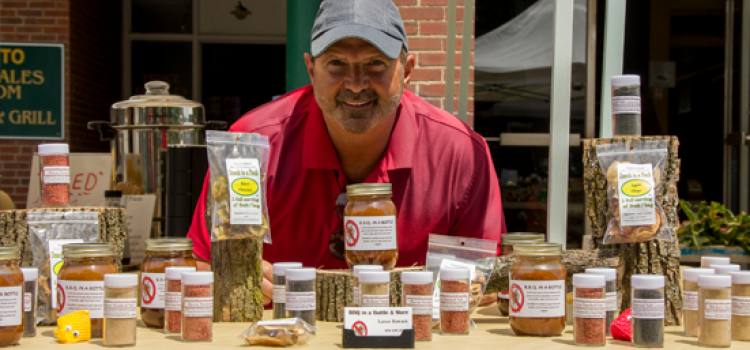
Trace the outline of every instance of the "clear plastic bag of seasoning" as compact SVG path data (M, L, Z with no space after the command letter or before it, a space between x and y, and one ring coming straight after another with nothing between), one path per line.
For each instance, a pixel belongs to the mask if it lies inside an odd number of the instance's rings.
M269 143L267 137L259 134L216 131L206 131L208 159L210 170L210 181L208 203L211 222L211 240L239 239L263 237L265 243L271 243L271 236L266 197L266 180L269 155Z
M94 243L99 241L99 221L97 212L73 212L34 210L27 212L28 234L32 251L32 265L39 268L38 280L37 318L40 324L48 325L55 324L57 317L57 275L63 262L62 255L62 248L64 244L73 243Z
M281 346L304 345L314 336L314 327L302 319L297 317L283 319L259 321L254 323L241 334L248 345L275 346Z
M633 143L631 148L624 144L610 144L597 146L597 155L601 169L607 180L607 195L609 207L609 220L603 244L636 243L659 239L670 241L674 239L674 229L668 225L661 203L661 199L665 191L664 182L664 171L667 158L667 143L663 141L644 141Z

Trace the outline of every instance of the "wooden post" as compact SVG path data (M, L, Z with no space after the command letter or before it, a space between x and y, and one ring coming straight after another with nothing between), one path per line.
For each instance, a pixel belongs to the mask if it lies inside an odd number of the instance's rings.
M211 255L215 276L214 283L214 322L250 322L262 319L263 309L263 296L261 288L262 276L262 237L247 239L231 239L212 242Z

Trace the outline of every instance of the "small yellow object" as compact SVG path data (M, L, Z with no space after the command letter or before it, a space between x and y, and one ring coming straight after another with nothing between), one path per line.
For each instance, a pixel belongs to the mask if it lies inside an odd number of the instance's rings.
M66 344L91 340L91 322L89 310L80 310L78 311L74 311L58 318L57 323L57 328L53 331L59 343Z

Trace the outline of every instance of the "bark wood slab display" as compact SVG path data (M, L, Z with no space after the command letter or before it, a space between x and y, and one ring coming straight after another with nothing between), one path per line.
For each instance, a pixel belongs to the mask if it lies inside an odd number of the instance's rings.
M583 139L583 152L585 204L587 217L591 224L594 246L611 254L619 255L622 263L618 269L618 274L623 298L620 305L622 310L630 306L630 294L623 291L630 291L630 277L634 274L661 274L665 276L665 296L666 300L665 325L679 325L681 319L682 295L679 280L679 264L680 252L677 240L671 241L654 240L642 243L613 245L602 245L601 241L609 220L609 204L607 198L607 180L600 168L595 146L603 144L623 143L627 145L647 141L668 141L668 153L663 176L664 185L662 193L657 193L657 199L662 207L668 224L675 228L679 226L677 184L680 174L680 160L678 156L679 140L673 136L644 136L640 137L620 137L609 139Z
M214 322L249 322L261 320L263 312L263 297L261 289L262 275L262 238L246 238L244 239L231 239L212 242L211 257L215 273L214 292Z

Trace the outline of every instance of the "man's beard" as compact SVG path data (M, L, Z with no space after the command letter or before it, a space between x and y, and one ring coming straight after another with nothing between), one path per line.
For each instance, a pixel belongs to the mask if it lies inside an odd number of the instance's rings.
M383 100L378 99L377 94L370 90L366 90L356 94L348 90L344 90L336 96L335 101L331 101L325 105L331 106L327 112L334 117L347 132L354 134L362 134L368 131L382 120L394 113L400 102L401 96L401 91L387 99ZM346 106L347 103L354 105L365 103L370 104L360 109L354 109Z

